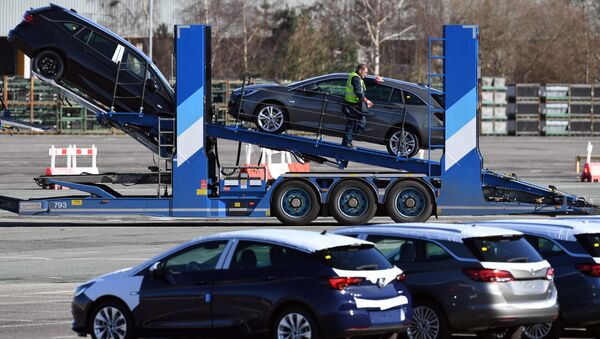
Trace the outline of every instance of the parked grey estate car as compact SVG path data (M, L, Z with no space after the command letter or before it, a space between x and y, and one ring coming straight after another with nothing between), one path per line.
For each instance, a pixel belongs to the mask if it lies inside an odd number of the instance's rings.
M337 229L335 233L359 238L374 242L377 248L395 265L401 268L406 274L406 284L413 297L413 322L407 333L415 338L447 339L454 332L475 332L481 338L496 338L516 332L520 325L554 321L558 314L557 293L553 280L553 270L527 241L521 232L489 227L430 223L426 224L405 224L352 227Z
M326 94L327 103L322 118L322 134L333 136L342 136L346 125L346 119L342 109L348 73L333 73L304 80L287 85L265 84L245 86L239 119L254 122L259 131L274 133L280 133L288 129L312 132L318 132L320 123L323 100ZM430 99L427 87L384 77L384 83L376 84L374 76L366 76L365 83L367 88L366 95L374 104L370 111L365 130L354 139L386 145L389 154L411 157L415 155L419 149L429 147L428 132L429 121L428 110L429 102L436 110L443 107L443 97L441 92L433 89ZM432 115L431 145L443 145L443 113L437 112ZM233 91L228 104L228 113L237 118L241 91L241 87ZM404 134L401 132L404 125Z
M527 239L552 266L556 270L555 281L558 292L558 299L560 307L560 316L554 323L537 324L526 328L524 333L526 337L534 339L543 338L558 338L565 326L586 327L593 338L600 338L600 282L600 220L592 221L565 219L531 219L527 220L502 220L478 223L480 225L508 228L525 233Z

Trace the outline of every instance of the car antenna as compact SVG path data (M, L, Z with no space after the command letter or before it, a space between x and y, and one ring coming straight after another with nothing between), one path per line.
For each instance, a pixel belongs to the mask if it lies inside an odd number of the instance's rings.
M325 230L324 230L319 234L324 235L328 232L327 231L326 228Z

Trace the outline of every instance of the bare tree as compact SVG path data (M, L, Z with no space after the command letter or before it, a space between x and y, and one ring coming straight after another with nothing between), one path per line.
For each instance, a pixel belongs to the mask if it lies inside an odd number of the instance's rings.
M405 0L358 0L358 6L353 7L352 13L358 18L366 28L369 45L370 60L374 65L374 74L380 74L380 68L381 45L385 42L394 39L400 38L415 27L415 25L404 26L400 23L395 25L392 21L394 17L398 18L402 17L402 13L404 10Z

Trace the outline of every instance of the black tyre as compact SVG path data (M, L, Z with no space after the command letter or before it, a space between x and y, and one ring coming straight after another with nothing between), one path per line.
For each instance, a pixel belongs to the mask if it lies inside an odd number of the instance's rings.
M271 338L276 339L292 338L313 339L320 339L321 335L317 323L312 315L308 312L300 308L289 308L281 312L276 318L272 326L271 334Z
M276 134L282 133L287 129L288 123L288 115L287 111L283 105L278 103L266 103L258 106L256 110L255 119L255 123L258 130L264 132Z
M320 210L320 203L317 195L312 187L304 181L297 180L284 181L276 190L272 200L272 212L283 224L296 226L299 225L307 225L317 218Z
M57 53L48 49L37 54L33 61L33 65L35 72L49 79L56 81L62 77L64 70L64 62L61 56Z
M126 306L121 303L116 301L109 300L99 303L93 310L90 319L89 330L93 339L102 339L106 338L123 339L132 339L137 338L134 332L134 323L130 312Z
M429 190L419 183L413 180L402 180L395 184L390 190L387 195L385 203L387 214L395 221L400 223L411 222L424 222L428 220L432 213L433 209L433 202Z
M405 157L409 158L414 156L418 153L420 145L419 138L416 132L411 128L405 128L403 132L400 128L393 128L388 134L386 141L386 146L388 151L391 155Z
M375 215L377 208L377 202L374 194L370 186L363 181L355 180L344 180L335 186L330 195L328 205L331 214L341 225L352 225L365 224Z
M413 302L413 318L409 328L406 334L409 338L421 338L444 339L449 339L451 336L451 331L444 312L437 304L427 300L417 300Z
M560 320L557 320L551 323L545 323L535 324L524 326L523 338L532 339L558 339L564 330L564 326Z

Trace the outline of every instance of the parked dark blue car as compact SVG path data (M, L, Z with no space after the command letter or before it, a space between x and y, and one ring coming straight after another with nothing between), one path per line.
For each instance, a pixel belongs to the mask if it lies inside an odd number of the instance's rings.
M233 338L249 335L267 335L271 338L300 338L349 337L369 335L390 335L405 330L411 319L411 298L402 282L402 271L388 262L372 243L344 236L303 231L262 229L218 234L194 240L164 253L136 267L119 271L90 280L76 289L72 305L73 330L82 335L91 334L93 338L179 337L222 336Z

